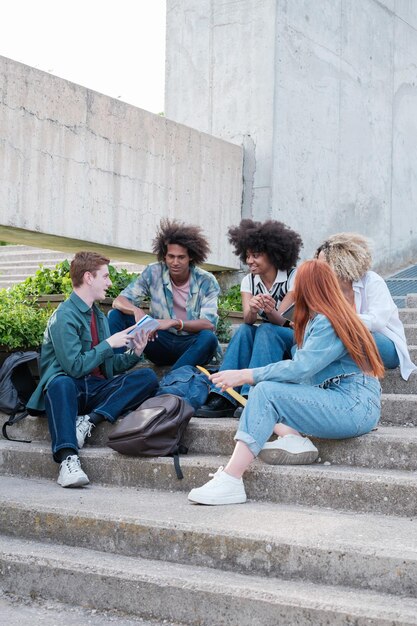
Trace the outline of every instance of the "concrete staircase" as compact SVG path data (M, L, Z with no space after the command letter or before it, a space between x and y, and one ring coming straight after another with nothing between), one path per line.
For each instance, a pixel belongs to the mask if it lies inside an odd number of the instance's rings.
M51 269L55 268L56 264L66 259L71 259L74 255L67 253L40 249L22 245L15 245L11 246L0 246L0 288L9 288L15 284L23 281L29 276L34 275L41 265ZM114 262L111 264L118 268L124 268L130 272L141 272L144 266L126 262Z
M237 422L232 419L207 420L192 418L186 437L191 453L180 461L186 478L178 482L171 458L140 459L121 456L105 447L110 425L101 424L80 454L92 485L82 490L64 490L56 485L57 467L50 459L50 446L45 418L27 418L14 430L15 436L32 437L32 444L0 441L0 588L25 598L38 598L102 610L120 612L114 623L124 625L134 616L198 626L356 625L417 625L417 374L405 384L397 371L389 371L383 381L383 414L379 429L361 438L342 441L319 441L320 461L312 466L269 466L256 461L244 480L250 501L242 506L204 507L189 505L185 494L193 487L201 485L230 456ZM413 296L401 312L410 344L416 344L417 296Z

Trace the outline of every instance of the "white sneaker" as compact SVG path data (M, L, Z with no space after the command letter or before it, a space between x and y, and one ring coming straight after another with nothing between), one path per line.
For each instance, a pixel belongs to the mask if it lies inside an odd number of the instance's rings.
M274 441L266 443L259 454L260 459L266 463L279 465L284 464L309 464L314 462L318 456L318 450L311 441L310 438L289 434L282 437L279 437Z
M245 503L247 498L242 478L238 479L229 475L223 471L223 467L220 467L215 474L208 474L213 478L201 487L193 489L189 493L188 498L191 502L196 503L210 505L219 505Z
M89 421L89 415L84 415L82 416L78 416L76 422L76 433L78 449L81 449L84 445L86 438L91 436L92 429L96 426L93 423Z
M89 484L89 479L81 467L79 457L75 454L67 457L60 465L60 470L57 482L63 487L80 487Z

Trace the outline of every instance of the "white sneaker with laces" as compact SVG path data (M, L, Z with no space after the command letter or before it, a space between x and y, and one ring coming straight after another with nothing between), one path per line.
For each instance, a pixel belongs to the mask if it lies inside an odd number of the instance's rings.
M86 438L91 436L92 429L96 426L93 423L89 421L89 415L84 415L82 416L78 416L76 422L76 433L78 449L81 449L84 445Z
M219 505L245 503L247 498L242 478L238 479L224 472L221 466L215 474L208 474L213 478L201 487L192 489L187 498L193 503L209 505Z
M80 460L78 456L76 454L68 456L64 461L61 462L57 483L63 487L80 487L89 484L89 479L81 467Z
M259 454L259 458L266 463L278 465L285 464L295 465L298 464L311 464L317 459L319 452L309 438L290 434L289 434L266 443Z

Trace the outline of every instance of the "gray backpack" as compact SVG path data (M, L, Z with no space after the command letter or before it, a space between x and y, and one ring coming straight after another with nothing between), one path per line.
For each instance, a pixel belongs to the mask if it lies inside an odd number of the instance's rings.
M9 420L4 423L2 429L2 433L5 438L11 440L7 433L7 427L16 423L28 415L26 408L26 404L36 388L37 384L28 363L36 361L37 366L39 354L33 351L25 352L18 351L11 354L4 362L0 369L0 411L9 415ZM26 440L15 440L19 441L30 442Z
M150 398L140 405L136 410L129 413L117 423L110 434L107 445L119 453L134 456L172 456L174 460L174 466L178 478L182 480L183 476L179 461L179 454L186 454L188 450L181 440L194 411L192 406L183 398L170 394L164 394L157 397Z

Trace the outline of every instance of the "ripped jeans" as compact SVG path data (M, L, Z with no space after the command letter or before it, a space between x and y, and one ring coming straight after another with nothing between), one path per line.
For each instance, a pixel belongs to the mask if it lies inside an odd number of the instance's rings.
M267 381L260 382L250 392L248 402L241 416L235 439L245 443L256 457L271 435L276 424L283 423L304 434L327 439L341 439L359 436L368 432L379 422L381 406L381 388L378 380L361 372L334 377L317 386Z

